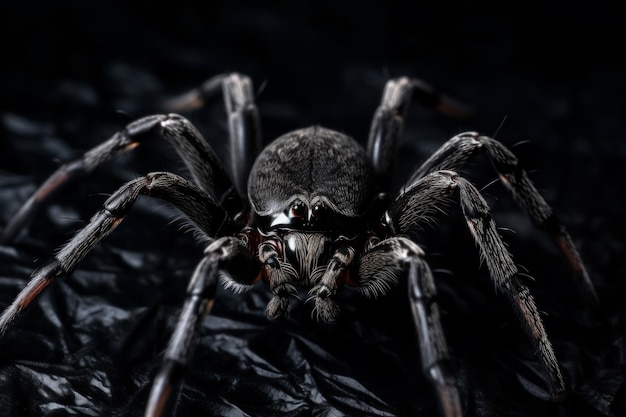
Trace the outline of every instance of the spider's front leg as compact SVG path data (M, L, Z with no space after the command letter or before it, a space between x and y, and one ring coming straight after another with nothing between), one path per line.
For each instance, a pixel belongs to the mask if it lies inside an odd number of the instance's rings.
M244 241L235 237L223 237L209 244L205 251L204 257L197 266L188 286L186 299L175 328L165 352L163 362L153 384L144 417L160 417L174 411L172 403L176 396L173 392L180 384L187 364L191 356L194 343L194 338L204 316L209 313L212 306L219 278L225 274L231 279L237 281L242 285L250 285L260 273L260 264L252 254Z
M402 234L410 232L430 221L454 200L458 201L469 228L480 251L481 258L485 261L493 281L512 301L515 308L520 314L522 325L526 328L546 371L551 392L554 400L561 400L565 392L565 384L561 371L534 300L527 286L521 281L519 271L500 236L498 233L487 203L474 186L453 171L436 171L411 184L394 200L386 216L387 224L392 233Z
M421 363L424 374L433 385L437 393L440 406L445 417L462 417L462 410L456 380L450 369L448 350L440 319L439 311L436 301L436 290L432 273L424 258L425 254L417 244L404 237L392 237L381 241L373 241L369 248L359 261L357 286L362 293L369 297L374 297L386 293L391 285L395 283L403 273L407 272L409 296L421 354Z
M218 236L231 232L232 222L226 211L208 194L184 178L174 174L165 172L156 172L126 183L107 199L102 209L91 218L89 223L58 251L51 261L34 272L27 286L22 290L14 301L0 316L0 337L5 333L18 316L34 299L42 291L56 279L70 273L85 256L123 220L138 197L142 194L163 199L182 211L201 231L209 236Z

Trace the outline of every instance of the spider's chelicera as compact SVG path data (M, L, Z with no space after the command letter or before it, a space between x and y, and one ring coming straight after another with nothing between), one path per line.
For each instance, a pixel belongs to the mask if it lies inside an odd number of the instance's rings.
M264 280L273 295L265 310L271 319L288 315L292 296L301 288L308 289L314 316L332 322L340 311L332 298L343 284L354 287L370 298L380 296L401 279L406 279L424 372L436 390L445 417L462 416L458 390L448 364L449 357L434 297L437 290L422 248L407 237L454 203L458 204L496 286L512 300L546 370L548 383L555 399L563 395L566 386L536 306L494 224L485 200L473 185L456 173L474 154L485 151L502 180L535 224L553 236L576 272L579 284L589 294L596 294L569 235L518 164L515 156L499 142L471 131L451 138L410 176L398 196L390 196L391 175L407 109L412 99L460 117L464 110L417 79L401 78L388 81L379 107L374 115L366 150L345 134L317 126L286 133L261 150L260 124L250 79L237 73L213 77L197 89L166 104L174 110L186 110L222 93L228 113L232 164L229 174L201 134L184 118L176 114L153 115L139 119L75 161L62 166L30 198L3 231L2 239L9 242L50 192L76 174L88 172L121 153L129 151L156 132L172 144L191 173L191 180L169 172L156 172L128 182L107 199L102 209L43 267L35 271L29 283L0 317L0 334L4 334L22 310L52 281L71 272L90 250L122 221L139 195L162 198L183 212L210 241L188 285L187 297L150 395L145 416L161 416L173 385L179 383L184 366L188 362L192 340L202 317L210 310L218 282L238 291Z

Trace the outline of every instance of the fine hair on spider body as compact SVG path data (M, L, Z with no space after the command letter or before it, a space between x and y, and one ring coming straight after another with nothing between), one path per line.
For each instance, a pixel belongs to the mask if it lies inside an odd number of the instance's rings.
M350 286L371 299L385 295L391 287L405 280L424 375L432 385L444 417L460 417L463 413L456 379L449 365L450 356L440 319L434 279L423 249L408 236L456 206L461 212L495 286L511 300L545 370L547 384L555 401L562 398L567 388L535 301L497 230L486 201L474 185L457 173L479 152L488 157L500 179L535 225L553 237L571 266L581 290L595 298L594 288L569 234L527 176L514 154L498 141L474 132L460 133L449 140L412 173L397 195L391 195L392 172L409 105L414 101L456 117L468 116L466 109L417 79L402 77L388 81L372 121L366 148L345 134L316 125L288 132L263 147L260 119L250 78L237 72L215 76L196 89L165 103L166 112L138 118L78 159L60 166L29 198L2 231L0 238L5 244L14 239L51 192L79 174L88 173L108 161L131 150L156 133L172 145L190 173L190 179L171 172L152 172L126 183L113 193L89 222L44 265L33 273L29 282L0 316L0 337L8 331L22 311L52 282L71 273L87 254L122 222L140 195L162 199L183 213L209 242L189 282L184 303L148 399L145 417L162 416L175 401L174 388L181 384L199 325L212 308L218 284L239 292L263 280L273 295L265 309L270 320L288 316L293 298L303 289L308 292L313 314L319 321L332 322L341 311L334 297L342 286ZM223 97L228 118L231 165L226 168L198 130L179 112L195 108L216 97Z

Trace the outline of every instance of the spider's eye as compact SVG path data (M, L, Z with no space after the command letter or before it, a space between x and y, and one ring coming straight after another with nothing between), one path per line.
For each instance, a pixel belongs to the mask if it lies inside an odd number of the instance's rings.
M316 203L312 208L312 213L314 217L318 218L323 217L327 210L327 208L324 204L320 203Z
M291 217L300 218L305 217L306 213L306 208L304 204L298 201L295 201L291 207L290 212Z

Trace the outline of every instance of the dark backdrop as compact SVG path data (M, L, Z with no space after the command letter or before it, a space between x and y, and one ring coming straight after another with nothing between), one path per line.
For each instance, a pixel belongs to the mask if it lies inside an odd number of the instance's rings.
M188 2L4 2L0 7L2 38L0 74L0 228L53 169L109 137L131 120L154 111L158 100L193 88L212 75L227 71L245 72L255 81L265 141L296 127L319 124L346 132L363 143L386 79L402 75L417 76L474 108L477 119L466 124L414 106L405 132L396 184L450 136L469 128L494 136L515 150L541 191L565 221L596 283L603 311L593 314L578 300L571 273L552 241L532 226L498 183L488 161L478 158L467 174L485 193L514 257L535 279L530 283L568 382L569 399L559 406L547 401L543 372L507 301L498 295L480 263L470 236L455 211L440 220L447 226L423 236L438 283L443 320L465 409L470 416L626 416L624 316L625 283L622 167L626 154L623 136L626 89L623 60L624 20L620 10L607 0L586 7L574 2L443 3L337 2L208 3L199 8ZM139 415L184 295L184 287L203 250L161 202L141 200L126 221L69 276L41 296L0 344L0 414L10 416ZM214 313L203 325L196 354L183 389L178 415L256 416L435 415L438 407L431 388L422 375L403 285L393 290L389 297L371 302L346 291L341 297L342 314L335 326L318 324L310 319L310 305L297 305L288 321L270 322L263 315L268 292L261 286L241 296L220 289ZM0 306L7 306L33 271L98 209L106 197L125 181L153 170L181 170L165 144L153 142L75 182L56 194L15 242L0 247ZM225 122L218 107L186 114L224 156Z

